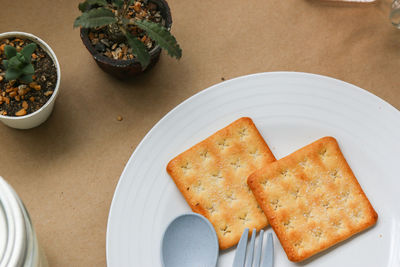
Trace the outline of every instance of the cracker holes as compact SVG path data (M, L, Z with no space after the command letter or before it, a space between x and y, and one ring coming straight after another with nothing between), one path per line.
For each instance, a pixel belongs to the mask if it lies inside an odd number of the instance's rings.
M321 187L321 182L320 177L315 177L310 183L310 185L313 189L314 190Z
M308 158L304 158L299 164L303 169L310 168L311 166L311 164Z
M353 220L357 222L363 219L364 217L364 216L363 212L359 209L358 209L354 211L353 211L351 215L351 217Z
M185 164L181 166L181 168L184 174L188 174L187 173L192 167L192 165L188 162L185 163Z
M256 151L250 151L249 153L252 157L256 159L257 158L261 155L262 154L260 154L258 149L254 150Z
M331 208L332 208L329 201L327 200L323 200L322 202L322 206L326 211Z
M279 200L280 199L276 199L271 201L270 202L270 203L272 207L275 211L279 209L281 206L282 208L282 205Z
M202 159L204 161L210 158L210 154L209 151L206 150L202 152L201 151L200 156Z
M335 180L341 178L341 176L338 170L337 169L333 169L335 170L331 170L329 173L329 176L334 180L332 181L337 181Z
M293 244L295 248L295 249L300 250L298 249L303 249L304 248L303 241L303 240L299 240L297 241Z
M236 158L236 161L231 162L230 165L236 170L237 170L242 167L240 161L239 157L237 160Z
M310 231L312 236L317 240L320 241L322 238L324 234L323 233L321 229L319 228L315 228L317 229L313 229Z
M243 128L238 131L240 138L240 140L243 140L247 135L248 137L248 129L245 127Z
M232 204L233 201L237 200L236 196L232 193L234 192L228 192L226 195L226 201L230 204Z
M213 182L218 183L219 183L223 181L223 177L220 171L219 172L211 174L210 178Z
M293 220L289 219L283 222L284 229L285 228L287 230L294 229L294 226L292 225L292 221Z
M333 227L338 231L342 230L343 228L343 223L340 219L339 221L336 221L332 223Z
M244 225L251 221L251 219L249 217L247 212L239 216L239 218L242 222L243 225L244 223Z
M281 175L284 177L288 177L289 175L289 170L287 169L285 169L281 171Z
M216 207L213 203L212 205L206 207L207 210L210 215L214 214L217 210L216 211Z
M327 158L328 154L327 156L327 150L328 149L324 148L319 152L319 155L322 161L323 161Z
M192 191L193 191L197 193L201 193L205 191L205 188L203 186L201 181L198 181L198 183L192 186Z
M227 139L224 139L218 142L217 143L217 144L221 150L223 150L228 147L229 147L229 145L227 141Z
M223 236L227 235L231 233L231 231L229 227L230 226L226 224L226 225L220 228L221 233L222 231Z
M221 179L222 181L223 178L222 173L219 171L216 173L211 174L211 176L217 179Z
M341 192L340 195L341 200L345 201L346 203L350 198L350 190L345 190Z
M264 187L262 188L267 189L268 186L270 186L270 182L269 179L266 179L260 182L260 184Z
M296 189L290 192L290 193L294 198L294 199L298 200L297 199L301 197L300 193L300 189L298 188L296 188Z

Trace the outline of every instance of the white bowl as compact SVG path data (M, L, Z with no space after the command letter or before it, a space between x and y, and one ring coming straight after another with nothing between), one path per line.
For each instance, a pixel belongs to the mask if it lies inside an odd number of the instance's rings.
M59 91L60 79L61 75L60 71L60 67L56 56L52 49L42 40L36 36L32 34L21 32L7 32L0 34L0 40L3 39L15 37L27 39L34 41L37 44L46 52L50 55L56 67L57 73L57 80L55 88L53 93L49 100L38 110L34 112L24 116L19 117L15 117L0 115L0 121L10 127L20 129L28 129L36 127L45 122L50 115L53 109L55 101Z

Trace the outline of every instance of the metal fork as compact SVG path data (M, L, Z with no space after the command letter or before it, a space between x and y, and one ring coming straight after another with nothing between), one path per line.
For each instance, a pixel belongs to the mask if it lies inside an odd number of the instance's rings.
M264 230L261 230L258 244L255 253L254 251L255 243L256 229L253 229L247 256L246 257L247 243L249 230L247 227L244 231L238 244L233 264L233 267L259 267L261 262L261 256L263 241ZM262 263L262 267L273 267L274 256L274 252L273 239L272 233L268 233L268 237L266 247L264 253L264 257ZM244 264L246 259L246 265ZM253 253L254 255L254 261L253 258Z

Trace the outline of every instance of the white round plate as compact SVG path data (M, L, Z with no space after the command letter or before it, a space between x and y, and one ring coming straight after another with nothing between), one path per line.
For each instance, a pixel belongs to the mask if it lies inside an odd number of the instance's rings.
M238 118L245 116L251 117L275 155L278 159L324 136L333 136L337 139L342 150L366 194L379 215L378 222L376 226L306 262L306 266L338 267L336 266L369 267L400 266L400 178L399 174L400 156L400 112L390 105L372 94L351 84L323 76L301 73L278 72L250 75L223 82L207 89L190 98L168 113L146 136L132 155L123 172L116 190L110 210L107 233L107 262L109 267L137 266L142 267L161 267L160 249L163 232L170 221L177 216L191 210L165 170L168 161L172 158ZM275 266L280 267L305 265L290 262L275 235ZM219 267L232 266L235 249L222 252L218 263Z

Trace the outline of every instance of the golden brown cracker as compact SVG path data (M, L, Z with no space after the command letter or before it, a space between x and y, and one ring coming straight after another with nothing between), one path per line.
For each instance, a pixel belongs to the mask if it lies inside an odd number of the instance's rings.
M292 261L298 262L326 249L375 224L377 220L377 214L371 205L346 161L334 137L325 137L253 173L248 179L248 183L280 241L288 257Z
M251 119L245 117L237 120L191 148L179 155L169 162L167 170L193 211L204 215L213 224L218 236L220 248L225 249L237 244L245 228L263 229L267 224L267 220L247 184L247 177L254 171L275 160L273 155Z

